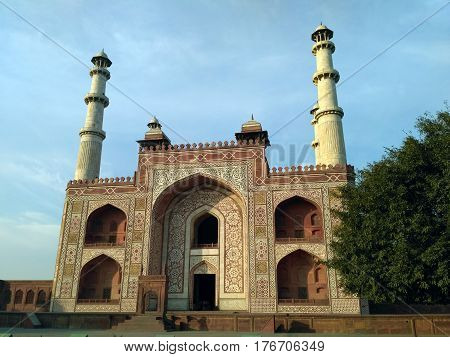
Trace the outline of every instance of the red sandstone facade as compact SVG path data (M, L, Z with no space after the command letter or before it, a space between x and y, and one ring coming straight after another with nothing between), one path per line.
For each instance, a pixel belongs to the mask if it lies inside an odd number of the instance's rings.
M125 312L132 313L199 310L239 311L253 313L312 313L361 314L361 301L339 289L337 272L328 268L321 262L329 256L329 245L333 238L333 226L338 223L331 215L331 209L340 204L333 194L340 185L346 184L353 179L353 168L349 166L314 166L268 169L266 157L267 138L261 135L254 139L202 144L146 146L144 140L140 144L137 170L132 178L118 178L72 181L68 185L53 290L51 311L68 312Z
M335 193L339 187L353 181L353 168L347 165L341 119L344 111L338 106L335 86L340 74L333 68L331 56L335 48L331 40L333 32L321 24L312 35L314 43L312 51L317 58L317 69L313 81L318 88L318 102L312 111L315 137L313 145L317 162L331 165L281 167L269 170L265 151L270 144L268 134L254 118L243 124L241 131L235 134L236 141L172 145L156 118L152 119L144 139L139 141L138 164L133 177L94 179L99 174L102 142L106 137L102 128L104 108L110 104L105 92L106 81L110 78L109 69L112 63L103 50L93 57L91 92L84 98L88 108L85 126L80 132L81 140L74 180L67 186L52 293L50 312L163 313L167 311L213 311L244 312L252 314L297 313L306 314L359 314L368 310L361 300L340 289L338 273L323 264L330 256L330 244L333 240L333 228L339 223L330 213L340 205Z
M0 310L11 311L11 312L18 311L32 312L37 311L42 312L49 311L52 286L52 280L11 280L9 281L0 281Z

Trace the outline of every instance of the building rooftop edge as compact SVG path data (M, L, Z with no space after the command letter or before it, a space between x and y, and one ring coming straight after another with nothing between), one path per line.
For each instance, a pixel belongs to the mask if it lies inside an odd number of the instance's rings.
M348 165L337 164L335 165L296 165L281 167L273 167L267 170L267 177L280 176L299 175L337 173L343 173L354 174L354 166ZM70 180L67 185L67 188L71 188L91 186L110 186L125 185L132 186L136 184L136 172L134 177L130 177L124 178L125 177L98 178L91 180Z

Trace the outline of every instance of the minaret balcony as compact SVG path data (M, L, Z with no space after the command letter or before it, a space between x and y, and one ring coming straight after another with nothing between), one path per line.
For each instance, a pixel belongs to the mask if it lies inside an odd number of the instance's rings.
M79 133L80 137L84 135L89 135L87 134L95 135L99 137L103 140L106 138L106 134L103 130L94 128L89 128L89 127L87 128L82 128Z
M99 102L103 104L105 108L109 105L109 98L102 94L94 93L88 93L84 98L85 103L88 104L92 102Z
M320 80L329 78L334 80L336 84L339 81L340 77L339 73L337 70L333 69L328 69L326 70L318 71L314 73L313 78L313 82L316 86Z
M333 42L332 41L324 40L326 41L321 41L317 43L314 44L312 48L312 53L315 57L318 51L321 49L325 49L326 48L330 49L331 53L334 53L335 49L335 46Z
M315 117L316 120L318 121L320 117L325 116L323 115L334 114L338 115L342 118L344 115L343 109L339 107L335 107L333 108L325 108L316 112Z
M91 78L93 75L98 74L104 76L108 81L110 78L110 71L103 67L98 67L96 66L92 68L89 73Z

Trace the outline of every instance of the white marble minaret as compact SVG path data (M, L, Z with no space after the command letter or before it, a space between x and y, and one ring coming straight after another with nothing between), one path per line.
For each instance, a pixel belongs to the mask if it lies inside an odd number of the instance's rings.
M105 95L106 81L110 79L110 73L107 68L113 64L103 50L93 57L91 61L94 65L90 72L92 80L90 92L85 96L84 100L87 105L87 112L84 126L80 131L80 145L77 160L75 175L75 180L90 180L99 177L102 147L102 143L106 136L105 132L102 130L104 109L109 105L109 99Z
M312 144L315 151L316 164L324 165L346 164L346 154L342 123L343 111L338 105L336 89L336 84L339 80L339 72L333 68L332 54L335 50L335 46L331 39L333 36L333 32L325 26L321 24L312 35L312 39L315 43L312 48L312 53L316 57L317 69L313 76L313 83L317 86L318 94L318 102L311 112L313 116L312 124L314 127L315 138Z

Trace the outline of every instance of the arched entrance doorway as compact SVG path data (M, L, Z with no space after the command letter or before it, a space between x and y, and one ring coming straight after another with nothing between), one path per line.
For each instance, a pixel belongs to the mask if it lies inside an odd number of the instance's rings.
M193 310L200 311L210 311L216 309L215 304L215 297L216 285L215 287L216 278L215 274L194 274L193 289Z
M328 304L328 292L326 267L318 262L316 258L310 254L302 250L296 250L279 261L277 269L278 304L294 305L303 304L324 305Z
M239 192L235 191L225 183L215 179L196 174L176 182L163 191L155 201L152 217L152 239L149 256L149 275L156 275L162 266L167 277L167 310L194 310L194 294L196 309L203 305L209 309L225 308L231 310L244 310L248 308L246 276L247 258L246 213L245 202ZM192 267L204 257L217 268L214 279L207 276L193 277L201 273L192 274ZM212 293L207 296L201 296L205 290L196 286L207 286ZM230 299L235 299L235 305L231 308ZM210 304L214 298L215 304Z
M192 268L190 276L189 292L190 298L190 309L196 311L211 311L218 310L219 284L219 277L217 268L216 268L206 261L202 261Z
M247 263L247 234L245 201L239 191L235 191L233 187L219 178L206 177L201 174L194 174L173 183L159 194L153 206L151 239L148 260L148 275L166 274L167 280L167 310L186 310L193 309L192 295L194 290L194 278L190 278L191 268L205 256L218 268L216 279L220 280L220 284L216 283L216 289L220 286L219 292L215 294L216 305L231 310L244 310L248 308L246 275ZM195 244L207 244L211 247L196 247ZM235 305L231 307L229 299L235 299ZM207 232L206 237L202 232Z

